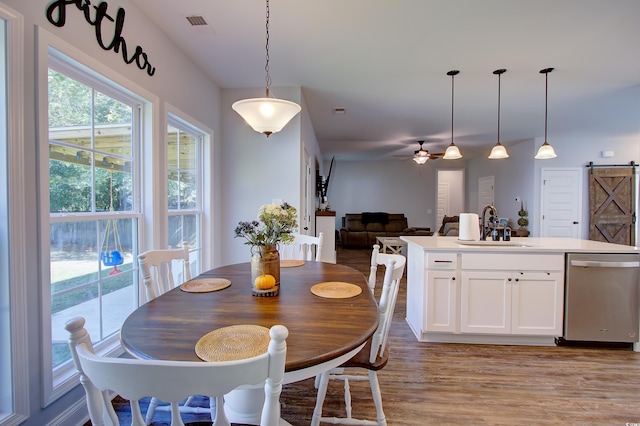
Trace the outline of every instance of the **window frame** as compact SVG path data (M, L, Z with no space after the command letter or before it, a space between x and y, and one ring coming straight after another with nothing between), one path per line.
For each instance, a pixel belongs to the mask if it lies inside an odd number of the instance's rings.
M214 161L213 150L214 133L212 129L170 104L165 102L165 113L163 126L165 142L164 146L167 147L166 134L169 125L197 134L202 137L199 184L200 197L198 210L168 210L167 190L165 189L165 194L163 208L167 213L167 217L173 213L178 215L195 212L200 214L200 243L198 260L199 264L198 273L213 268L214 251L213 236L213 206L215 197L213 179L214 181L213 168ZM165 156L164 178L166 183L167 161ZM168 222L165 227L168 234Z
M64 67L65 74L98 90L119 100L123 98L135 99L141 105L139 109L140 141L139 145L132 148L137 151L133 157L136 164L133 171L139 175L132 177L138 186L135 192L134 206L138 209L121 215L138 217L138 248L140 245L142 228L156 226L152 224L145 224L146 218L141 209L144 209L142 194L143 188L142 181L146 172L142 169L144 163L142 152L145 146L152 146L153 130L155 123L153 117L158 115L158 98L74 47L42 29L38 27L37 62L36 70L38 133L39 169L39 203L38 218L40 225L40 273L39 277L42 313L41 319L42 335L41 345L42 397L42 406L46 407L71 390L78 386L77 372L70 361L54 371L52 367L51 346L52 342L51 329L50 245L45 241L49 241L50 218L49 205L49 177L48 172L49 156L43 153L48 152L48 72L50 61ZM120 355L122 351L117 333L106 342L95 347L98 352L107 355ZM114 95L114 90L120 91L121 95ZM134 268L138 264L134 259Z
M195 208L189 209L184 209L180 208L172 209L167 208L168 219L175 216L196 215L197 219L197 243L195 246L189 245L190 253L190 261L192 268L191 272L192 276L198 275L201 271L201 255L203 243L203 226L204 222L203 195L203 175L204 163L203 159L204 143L206 135L204 131L198 128L192 124L178 117L172 113L168 113L167 118L167 128L170 126L175 128L180 132L184 132L190 134L197 138L196 159L197 163L196 180L197 204ZM167 234L169 230L167 226Z
M28 360L24 355L28 353L27 344L28 331L26 277L27 264L26 241L26 228L24 214L26 210L25 186L24 113L24 82L22 69L24 61L24 17L0 2L0 17L5 23L5 30L3 35L5 56L0 62L5 62L3 84L5 114L0 120L4 121L6 132L0 138L0 144L5 160L2 166L1 189L1 196L5 201L1 214L3 223L7 226L7 232L1 236L0 245L7 249L5 253L0 252L2 269L1 280L9 285L0 294L9 293L8 302L8 311L0 315L0 334L5 335L10 343L10 351L4 351L3 356L9 355L10 359L3 359L0 366L0 377L11 377L11 384L0 384L3 388L0 392L0 426L12 426L21 424L28 418L29 410ZM0 310L4 310L4 304Z

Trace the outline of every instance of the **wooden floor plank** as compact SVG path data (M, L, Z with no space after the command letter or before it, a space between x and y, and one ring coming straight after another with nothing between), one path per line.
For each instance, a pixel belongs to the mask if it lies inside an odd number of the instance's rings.
M627 348L544 347L418 343L405 321L406 276L401 288L390 336L390 361L379 374L385 412L389 425L419 425L436 424L459 425L549 425L553 424L586 425L624 425L628 423L640 423L640 355ZM284 418L294 425L309 425L315 401L313 379L285 386L282 397ZM338 249L338 261L368 274L370 250ZM374 418L375 412L368 388L364 383L353 383L352 387L354 414L365 413ZM342 390L341 383L331 383L322 413L328 416L343 415Z

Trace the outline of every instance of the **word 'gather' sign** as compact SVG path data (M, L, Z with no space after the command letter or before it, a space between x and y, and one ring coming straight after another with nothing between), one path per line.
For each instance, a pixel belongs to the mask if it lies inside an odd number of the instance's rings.
M46 16L49 22L58 27L62 27L66 24L67 8L68 5L75 5L76 8L83 13L86 22L94 27L96 39L101 48L105 50L112 50L116 53L121 53L124 61L128 64L134 63L140 70L145 70L149 76L153 76L155 72L155 68L149 63L147 55L140 46L136 46L135 51L130 55L127 47L127 43L122 34L125 18L125 10L122 8L118 8L115 19L108 13L108 4L105 0L92 7L90 0L56 0L49 5L46 10ZM110 41L104 41L109 37L102 34L112 30L113 35ZM114 23L111 26L107 21Z

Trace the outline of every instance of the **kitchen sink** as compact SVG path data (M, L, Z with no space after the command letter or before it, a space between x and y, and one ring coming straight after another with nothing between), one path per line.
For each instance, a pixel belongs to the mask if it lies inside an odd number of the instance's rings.
M534 245L520 242L516 241L495 241L491 240L479 241L470 241L458 240L457 243L464 246L483 247L534 247Z

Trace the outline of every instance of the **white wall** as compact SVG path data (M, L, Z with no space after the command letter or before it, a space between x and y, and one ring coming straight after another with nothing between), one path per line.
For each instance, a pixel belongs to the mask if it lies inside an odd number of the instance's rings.
M515 202L515 197L520 197L523 201L526 209L531 209L534 204L534 140L527 140L508 146L509 159L491 160L485 157L469 160L467 171L467 187L469 195L467 205L470 212L483 213L478 210L478 180L483 177L494 176L494 203L500 217L510 218L515 222L520 205ZM528 229L533 232L530 225Z
M234 102L241 99L264 96L264 89L226 89L222 90L221 115L223 124L222 141L222 175L223 185L221 206L222 210L220 236L224 248L220 264L248 262L250 258L250 249L242 238L234 238L234 230L239 221L255 220L260 206L271 202L275 199L281 199L298 208L302 201L300 184L304 167L302 163L301 122L306 110L292 119L283 130L268 137L251 129L231 107ZM300 88L277 88L272 91L280 98L300 103L302 98Z
M336 211L336 228L340 229L342 217L347 213L360 213L364 211L381 211L389 213L403 213L407 217L409 226L430 228L436 231L436 169L455 169L464 168L465 160L450 161L451 167L443 159L429 160L424 166L419 166L409 159L405 160L350 162L344 162L336 158L328 191L328 197L332 210Z
M540 184L540 168L584 167L582 235L587 236L589 215L588 205L587 166L591 160L596 164L628 164L632 161L640 164L640 128L637 134L587 138L579 136L549 139L558 154L556 159L535 161L534 156L542 142L542 138L531 139L508 145L509 159L491 160L483 157L470 159L461 163L452 162L453 168L465 167L466 211L476 212L478 204L478 179L487 176L495 176L495 204L500 216L516 220L520 204L515 202L515 197L520 197L529 213L529 226L532 236L539 236ZM346 213L358 213L364 211L385 211L391 213L405 213L410 226L429 226L433 230L437 229L435 222L436 208L435 204L436 170L447 163L440 159L437 166L430 161L421 169L410 161L385 161L341 162L337 158L330 184L329 199L332 209L336 211L336 229L340 228L342 216ZM601 158L602 150L614 151L614 158Z
M483 158L469 160L467 171L467 187L471 209L478 204L478 178L485 176L495 175L495 204L501 217L517 218L519 204L515 202L515 196L521 197L529 214L529 229L534 237L539 235L540 217L541 168L550 168L581 167L585 169L582 192L583 205L582 234L587 239L589 218L588 199L587 166L591 160L596 164L628 164L633 160L637 165L640 161L640 133L629 135L612 135L604 137L570 137L549 139L559 157L554 159L544 160L535 160L534 156L543 141L541 137L508 146L509 158L502 160L490 160ZM615 155L611 158L601 158L602 150L614 151Z
M591 161L597 165L629 164L632 160L636 164L640 163L640 109L636 109L635 121L639 124L637 134L621 135L612 135L604 137L575 137L555 138L549 141L553 146L558 156L557 158L548 160L536 160L533 181L534 204L529 210L529 220L538 230L540 225L540 218L539 214L540 206L541 188L540 184L541 168L584 167L582 196L583 204L582 208L583 216L581 221L583 238L588 238L589 215L588 178L588 170L587 166ZM603 150L614 151L614 158L602 158L601 154ZM543 142L539 138L535 143L535 149ZM636 172L640 172L640 169L636 168Z
M160 103L159 109L163 114L165 101L214 130L214 157L219 159L219 147L217 138L220 127L220 91L212 81L194 64L177 47L168 37L129 0L109 0L109 9L114 15L119 6L125 9L126 15L123 34L131 50L139 44L148 55L148 59L156 68L156 74L151 77L133 65L127 65L120 54L104 50L97 44L93 26L89 25L74 4L67 6L67 21L64 27L58 28L47 21L45 11L51 0L2 0L6 4L24 16L24 57L22 67L24 71L24 137L26 162L30 165L37 164L36 157L38 141L37 137L35 72L36 68L36 33L39 27L72 46L83 54L100 63L131 83L157 96ZM84 405L75 406L84 394L80 386L42 409L41 387L44 382L44 373L37 367L41 365L40 355L44 349L40 341L41 313L39 299L39 276L37 267L30 267L26 272L26 279L29 284L26 293L28 309L24 316L29 332L26 337L28 353L16 355L30 365L28 383L20 383L19 386L28 386L30 418L22 425L29 426L39 426L47 424L75 424L81 421L77 416L87 412ZM26 226L26 252L33 256L28 265L38 265L39 259L37 205L37 174L31 166L24 170L26 209L24 219ZM153 132L156 138L165 133L157 120ZM74 408L80 409L77 414L72 412ZM215 187L215 196L221 191Z

